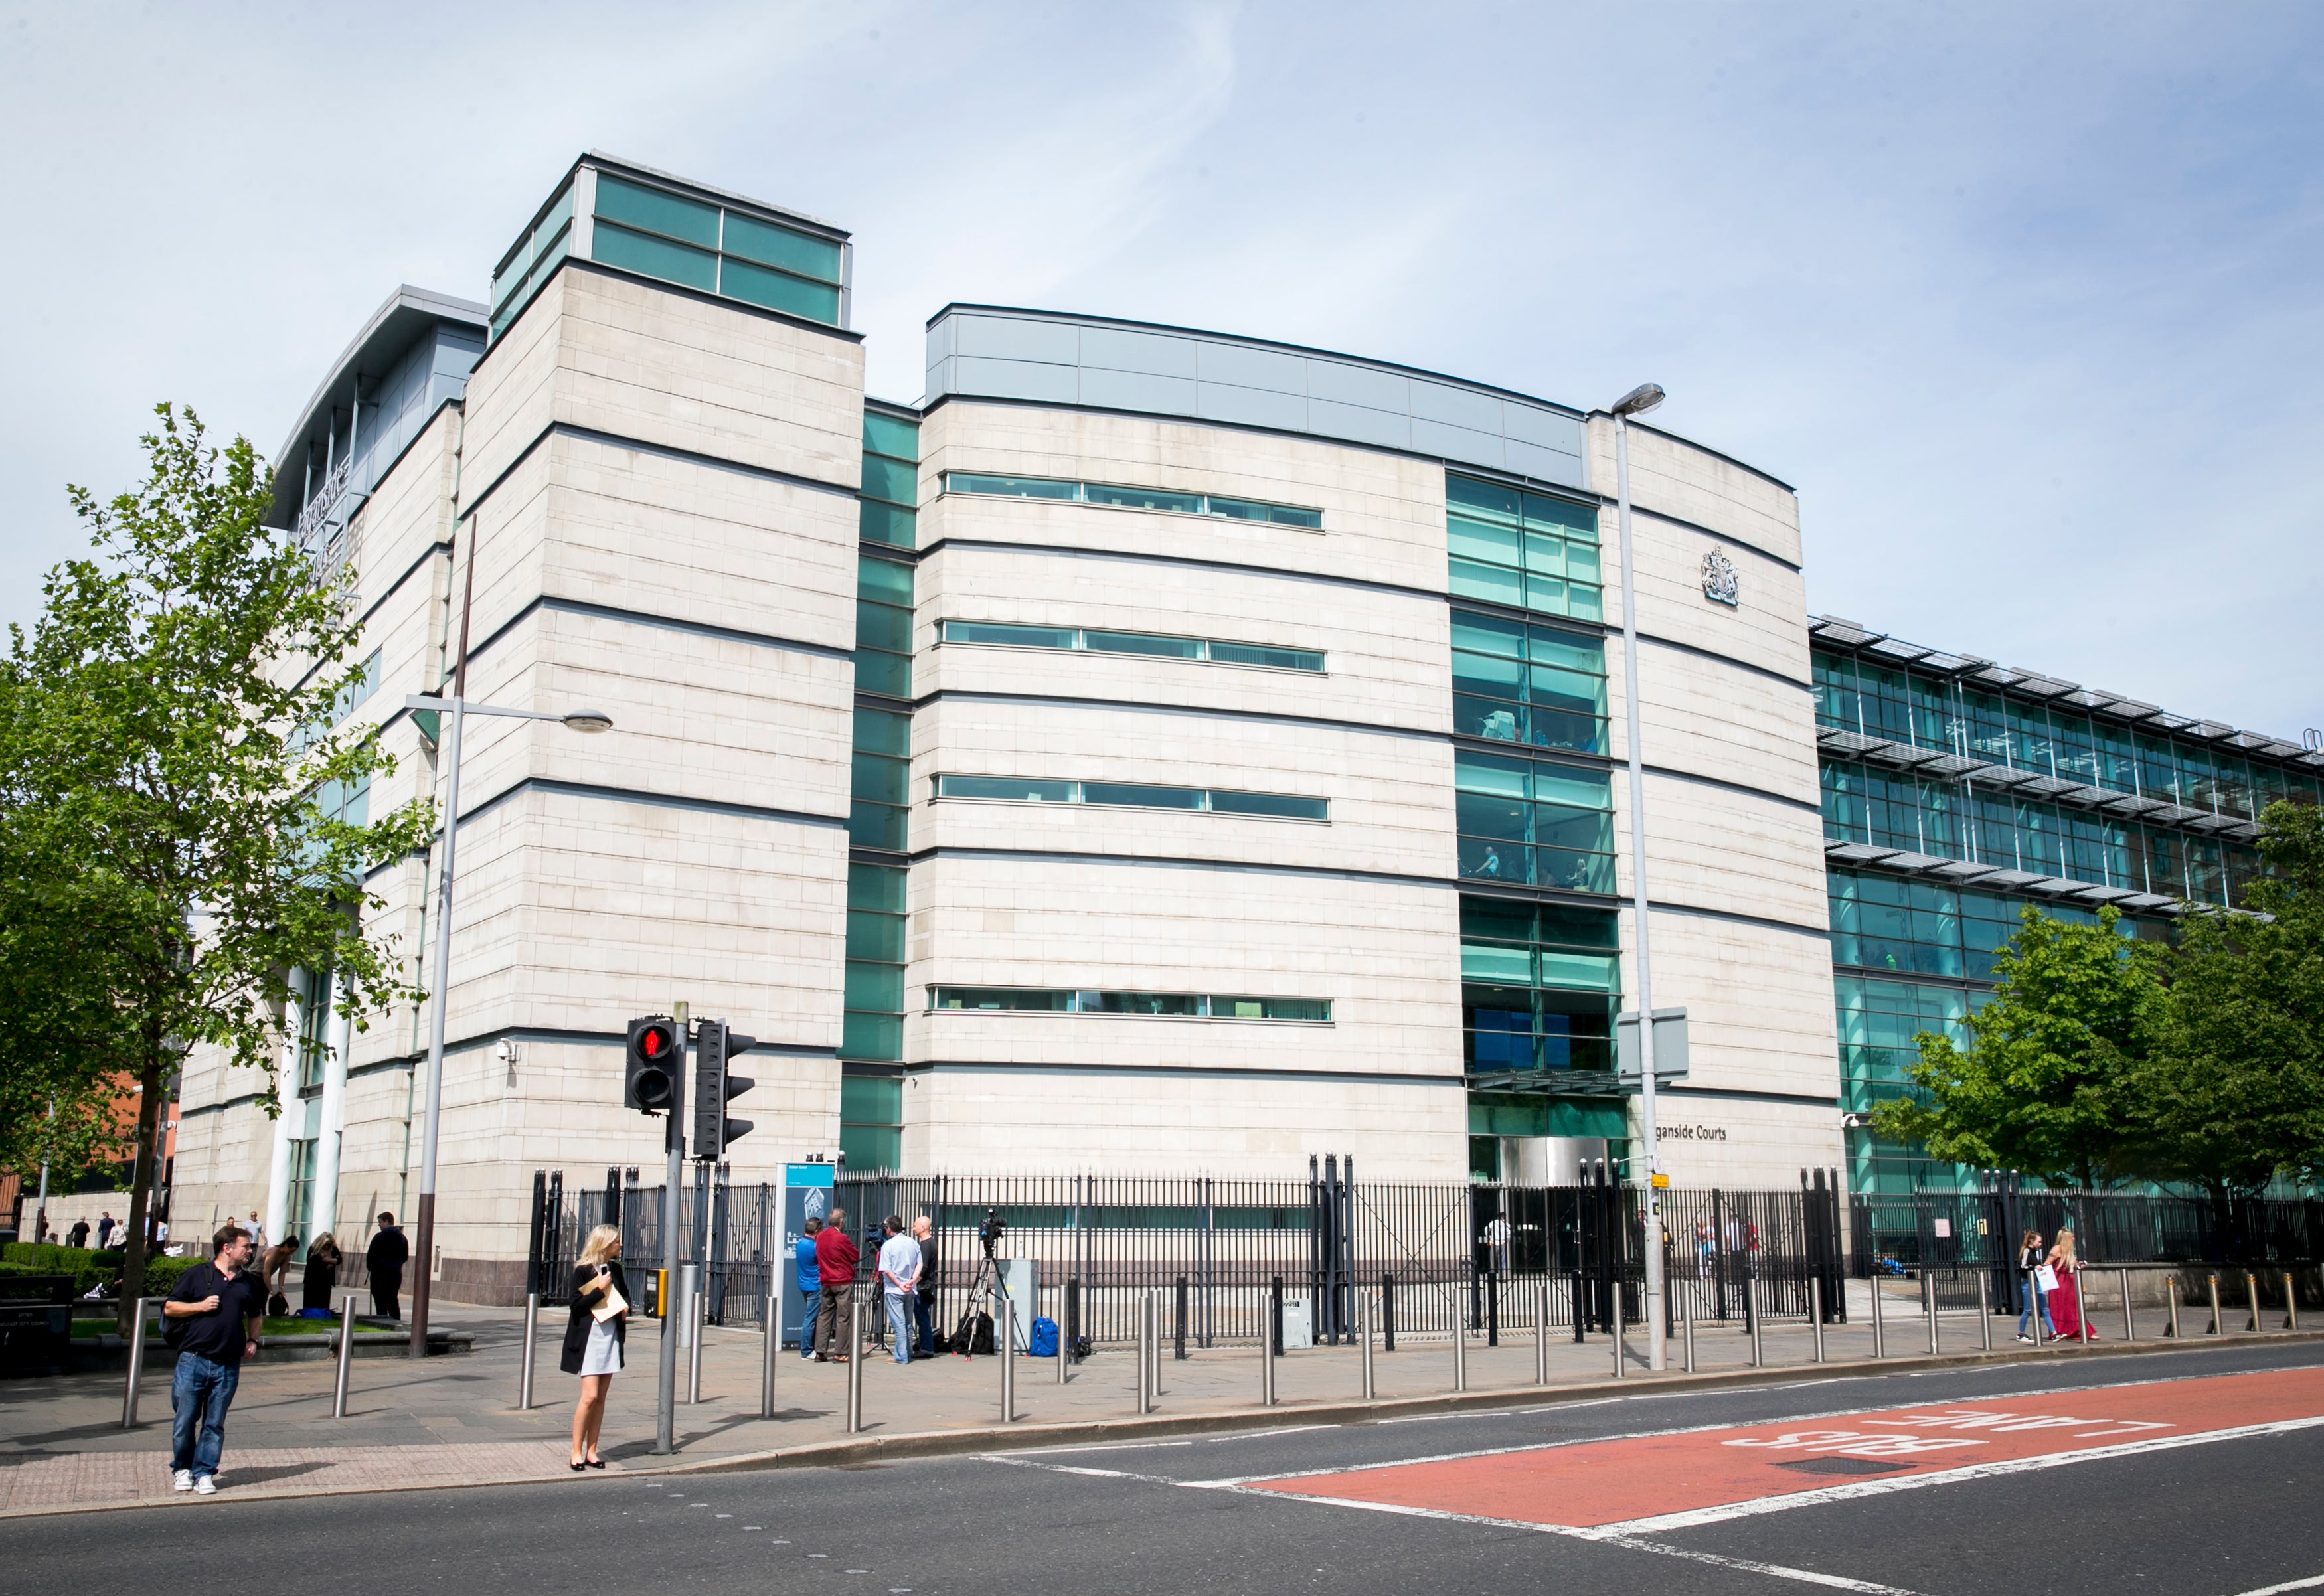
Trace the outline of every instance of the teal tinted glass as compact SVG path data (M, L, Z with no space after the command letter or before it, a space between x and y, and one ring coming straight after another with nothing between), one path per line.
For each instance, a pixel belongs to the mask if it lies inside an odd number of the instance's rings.
M1528 493L1523 495L1523 516L1527 528L1552 529L1567 537L1592 543L1597 540L1598 517L1595 507Z
M1083 498L1088 503L1124 507L1198 513L1203 510L1204 499L1200 494L1142 488L1087 484L1083 486Z
M938 987L931 989L931 1007L939 1010L980 1010L1010 1011L1072 1011L1075 994L1067 991L1002 988Z
M1323 821L1328 817L1327 799L1286 795L1234 792L1213 789L1210 795L1212 809L1221 813Z
M1198 809L1204 807L1204 793L1200 789L1148 784L1105 782L1083 782L1083 801L1089 804L1168 808Z
M900 914L852 910L847 918L846 953L849 958L899 964L904 962L905 918ZM865 869L877 867L855 866L851 869Z
M855 689L897 698L908 698L910 695L910 658L907 655L865 649L855 651Z
M1045 648L1069 650L1074 647L1075 632L1071 629L955 621L944 623L944 640L948 642Z
M862 540L909 549L916 546L916 519L913 510L872 499L864 499L859 502L859 535Z
M1452 647L1515 659L1526 653L1527 629L1522 623L1466 612L1455 612L1452 619Z
M908 765L904 761L876 753L858 752L853 756L851 797L880 804L900 805L905 802Z
M595 216L674 239L715 249L719 244L719 208L633 183L600 171L596 182Z
M719 291L728 297L818 322L836 324L839 315L839 290L776 272L729 256L721 263Z
M1259 1000L1262 1017L1268 1019L1326 1022L1330 1019L1330 1003L1328 1000L1286 998L1266 998ZM1243 1008L1250 1000L1228 998L1227 1002L1233 1006L1235 1018L1248 1017Z
M707 291L717 291L717 258L715 254L601 222L595 230L594 258L601 263Z
M900 654L910 652L912 616L909 610L884 604L860 601L857 609L857 647L880 649Z
M1448 518L1448 545L1452 555L1516 567L1520 562L1523 536L1518 530L1459 516Z
M1449 590L1456 596L1468 597L1515 607L1525 607L1525 588L1522 575L1512 569L1507 569L1455 558L1450 563Z
M725 215L723 249L727 254L836 286L842 280L841 246L835 242L728 210Z
M908 605L912 601L913 569L911 566L889 559L867 558L859 559L858 597Z
M917 466L908 463L867 453L862 459L862 492L866 495L908 505L915 503L918 484Z
M1460 923L1462 936L1518 941L1533 940L1536 929L1536 910L1533 905L1518 901L1463 896L1460 900Z
M1201 659L1204 651L1201 640L1113 632L1086 631L1084 634L1084 646L1090 650L1187 659Z
M908 811L902 807L869 802L857 802L851 807L847 826L851 844L899 853L906 847Z
M1456 753L1456 787L1460 791L1489 794L1521 798L1527 797L1527 778L1531 768L1525 761L1502 758L1462 750Z
M853 910L875 910L899 914L904 911L907 874L903 870L872 865L853 864L849 867L848 886L848 908Z
M1074 801L1074 785L1071 781L1028 780L1020 778L945 775L938 779L937 792L941 798L1064 803Z
M868 410L864 412L862 439L863 448L905 460L918 460L918 425L915 421L891 417L879 411Z
M1325 655L1316 651L1279 649L1213 641L1209 645L1209 657L1214 662L1259 666L1268 668L1320 672L1325 670Z
M1517 491L1481 480L1449 474L1446 480L1447 499L1452 504L1487 519L1503 521L1513 525L1519 520L1522 500Z
M859 706L853 712L853 746L856 750L900 757L909 756L911 719L908 715Z
M948 492L1000 496L1062 500L1074 500L1079 497L1079 484L1068 481L996 476L955 472L946 474L945 482Z
M844 966L844 1003L847 1009L894 1012L901 1007L904 973L899 964L850 962Z

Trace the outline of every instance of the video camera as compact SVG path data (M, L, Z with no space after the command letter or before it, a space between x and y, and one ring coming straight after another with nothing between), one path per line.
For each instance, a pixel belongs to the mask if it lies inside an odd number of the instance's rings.
M986 1216L977 1228L976 1233L982 1246L983 1255L988 1259L992 1258L1006 1229L1006 1222L998 1213L997 1209L988 1208Z

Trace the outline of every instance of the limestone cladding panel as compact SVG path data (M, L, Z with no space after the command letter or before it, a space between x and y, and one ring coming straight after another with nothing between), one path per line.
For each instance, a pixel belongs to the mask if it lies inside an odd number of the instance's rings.
M905 1165L962 1174L1064 1173L1098 1167L1116 1176L1207 1174L1222 1178L1304 1179L1308 1154L1352 1155L1366 1180L1453 1184L1466 1180L1466 1094L1456 1083L1302 1081L1273 1077L1207 1077L1102 1070L942 1069L912 1075L905 1094Z
M1270 569L1300 570L1442 593L1445 580L1443 467L1430 462L1363 448L1182 421L953 401L932 411L921 429L921 545L955 538L1046 544L1215 560ZM949 470L1061 478L1243 497L1322 510L1321 533L1270 524L1063 503L939 494L940 474Z
M1837 1098L1838 1082L1829 945L1820 936L1658 909L1653 918L1655 1007L1685 1007L1689 1013L1690 1084L1730 1090L1782 1093ZM1625 956L1625 992L1637 992L1635 961ZM1628 910L1623 915L1626 950L1634 947Z
M448 558L453 522L452 490L457 470L461 415L457 407L443 407L374 490L355 518L357 609L364 623L364 647L383 649L383 683L418 678L437 663L419 664L424 653L433 653L440 645L441 613L430 607L435 565Z
M1032 848L1065 853L1213 860L1443 878L1450 874L1454 845L1450 744L1415 735L1202 715L1194 712L946 698L914 717L914 841L920 847ZM1321 822L1152 807L931 798L939 774L1146 783L1318 798L1329 803L1329 820Z
M577 272L559 271L486 352L471 374L465 393L466 421L463 444L463 512L492 485L558 419L558 380L565 359L562 322L567 297Z
M921 1010L931 986L1006 986L1280 996L1331 1000L1331 1024L967 1010L907 1013L907 1059L1341 1071L1458 1075L1462 1068L1457 895L1447 887L1213 866L939 853L911 871L907 1009Z
M1655 429L1648 423L1629 429L1630 489L1634 506L1679 518L1716 533L1737 537L1795 566L1803 563L1796 493L1771 477L1687 441ZM1615 429L1610 417L1592 416L1589 429L1591 481L1610 497L1617 483Z
M1819 803L1818 768L1809 693L1733 664L1641 641L1643 752L1649 767L1680 770L1786 797L1812 808ZM1626 679L1618 637L1609 643L1609 692L1615 698L1614 743L1618 751L1628 733L1619 698Z
M455 967L446 1029L452 1043L519 1029L620 1035L628 1018L661 1010L673 997L687 997L698 1013L724 1016L752 1034L816 1048L837 1046L843 963L846 844L842 828L530 788L462 825L459 890L454 912Z
M1840 1167L1845 1157L1836 1108L1671 1093L1658 1096L1658 1146L1661 1162L1674 1188L1798 1191L1802 1171ZM1691 1268L1692 1239L1683 1233L1674 1237L1682 1269Z
M863 370L862 346L852 339L581 267L566 269L556 418L563 422L854 489L860 480Z
M917 589L921 691L1011 693L1177 705L1444 732L1450 727L1449 611L1434 597L1316 580L1296 573L1233 572L1120 558L951 545L920 563ZM1099 652L1069 652L937 642L945 621L974 621L1143 632L1321 651L1326 659L1323 673Z
M552 443L543 580L549 595L618 608L646 622L666 619L809 643L844 651L853 649L858 512L853 497L645 450L617 447L587 438L566 436ZM666 646L666 634L635 634L623 651L648 656Z
M1649 776L1646 785L1648 890L1653 899L1821 929L1828 918L1820 825L1815 816L1775 800L1678 780ZM1618 881L1623 896L1630 894L1627 782L1618 774L1615 785Z

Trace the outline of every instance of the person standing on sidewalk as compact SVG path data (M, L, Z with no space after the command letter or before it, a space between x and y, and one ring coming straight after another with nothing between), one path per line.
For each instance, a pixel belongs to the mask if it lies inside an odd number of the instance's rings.
M846 1361L858 1350L846 1344L849 1333L844 1326L845 1310L862 1254L846 1234L844 1210L834 1208L815 1240L820 1294L820 1314L816 1354L817 1361ZM842 1349L835 1353L831 1350L835 1343Z
M794 1250L795 1281L803 1299L798 1344L801 1360L811 1361L815 1356L821 1286L816 1239L823 1227L821 1217L810 1216L804 1220L802 1233Z
M102 1213L97 1228L97 1250L102 1250L106 1249L116 1222L107 1209Z
M923 1267L919 1246L906 1232L901 1217L890 1214L883 1223L886 1238L878 1253L878 1274L884 1293L887 1315L891 1334L893 1361L900 1366L912 1362L916 1331L915 1317L918 1281Z
M621 1232L616 1225L601 1224L591 1230L576 1265L570 1292L570 1312L560 1360L561 1371L580 1376L580 1392L574 1415L569 1467L575 1471L605 1467L597 1445L612 1378L622 1370L628 1305L627 1281L620 1263Z
M2056 1335L2046 1297L2034 1279L2033 1272L2045 1262L2041 1232L2029 1227L2023 1232L2017 1263L2017 1293L2021 1309L2016 1337L2019 1342L2030 1342L2029 1323L2037 1309L2043 1331L2052 1338Z
M399 1296L403 1268L410 1256L410 1245L402 1232L395 1224L392 1213L383 1212L378 1215L379 1229L366 1249L365 1264L372 1283L375 1315L400 1323Z
M913 1220L912 1233L921 1253L921 1268L914 1302L917 1328L914 1356L926 1360L936 1357L935 1333L939 1256L930 1219L924 1214Z
M187 1269L162 1305L165 1329L178 1354L172 1379L172 1489L213 1495L223 1451L223 1424L238 1385L240 1362L256 1351L263 1311L263 1283L248 1270L254 1249L247 1231L229 1223L213 1236L213 1261Z

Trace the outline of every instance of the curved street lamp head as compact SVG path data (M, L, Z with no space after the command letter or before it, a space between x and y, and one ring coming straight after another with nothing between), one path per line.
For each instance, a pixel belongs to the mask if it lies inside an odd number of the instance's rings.
M1626 418L1644 414L1660 406L1665 399L1665 392L1659 385L1649 383L1642 384L1629 392L1610 407L1613 414Z
M593 710L578 710L561 716L563 724L568 728L586 733L595 733L609 731L614 726L612 717L602 711Z

